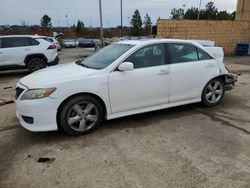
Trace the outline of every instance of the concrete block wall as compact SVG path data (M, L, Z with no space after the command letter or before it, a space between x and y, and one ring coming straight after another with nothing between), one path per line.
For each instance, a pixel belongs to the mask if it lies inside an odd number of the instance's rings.
M157 38L167 38L186 39L207 40L211 40L215 41L217 46L223 47L226 55L234 55L237 43L242 42L250 42L250 22L246 21L223 21L189 20L176 20L160 19L157 23Z
M241 21L250 21L250 1L248 0L238 0L237 8L236 13L236 20Z

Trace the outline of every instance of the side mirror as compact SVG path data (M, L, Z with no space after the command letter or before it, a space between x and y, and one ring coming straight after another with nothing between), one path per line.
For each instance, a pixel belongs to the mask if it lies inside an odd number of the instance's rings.
M119 71L130 71L134 70L134 66L133 63L129 62L124 62L120 64L118 68Z

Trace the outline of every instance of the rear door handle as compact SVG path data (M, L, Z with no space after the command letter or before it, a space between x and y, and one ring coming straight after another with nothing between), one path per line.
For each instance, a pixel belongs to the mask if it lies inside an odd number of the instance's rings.
M0 52L0 54L3 54L3 52Z
M160 73L159 71L158 75L162 75L169 74L169 71L167 70L160 70Z
M206 68L211 68L215 66L214 64L210 63L209 62L206 66Z

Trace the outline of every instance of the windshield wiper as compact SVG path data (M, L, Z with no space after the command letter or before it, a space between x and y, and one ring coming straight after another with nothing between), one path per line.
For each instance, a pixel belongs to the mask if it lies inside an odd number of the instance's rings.
M76 64L82 66L86 68L90 68L90 67L84 64L82 60L79 60L75 62Z

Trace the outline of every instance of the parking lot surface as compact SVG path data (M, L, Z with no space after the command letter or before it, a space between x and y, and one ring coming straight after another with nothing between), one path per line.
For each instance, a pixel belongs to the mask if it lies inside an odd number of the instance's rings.
M0 73L0 99L3 99L10 104L0 105L0 187L101 187L228 187L250 187L250 57L226 57L225 62L229 69L238 74L238 81L234 90L227 92L223 101L217 108L206 108L198 104L189 105L132 116L104 122L101 127L91 134L79 137L71 137L59 132L37 133L31 133L21 127L15 116L15 106L13 102L15 83L22 77L28 74L27 71L11 71ZM77 49L65 49L60 54L61 63L69 62L81 58L93 52L93 49Z

